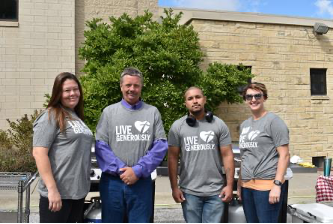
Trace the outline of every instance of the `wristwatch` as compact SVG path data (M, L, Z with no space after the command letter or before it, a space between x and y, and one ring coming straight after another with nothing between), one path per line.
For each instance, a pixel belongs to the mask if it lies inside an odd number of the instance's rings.
M278 180L274 180L273 183L277 186L282 186L282 182Z

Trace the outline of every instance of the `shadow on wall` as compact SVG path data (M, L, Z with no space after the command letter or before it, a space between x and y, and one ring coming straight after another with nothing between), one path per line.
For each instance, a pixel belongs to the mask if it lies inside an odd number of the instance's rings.
M323 51L328 54L332 54L333 52L333 45L332 40L329 38L330 37L324 34L322 35L317 34L313 36L315 36L316 40L317 39L322 50ZM329 30L328 33L331 32L333 32L333 30Z
M229 128L231 134L232 140L233 141L238 141L239 137L239 127L241 123L249 117L251 116L251 113L247 106L244 103L236 104L221 103L217 110L215 115L222 119L226 124Z

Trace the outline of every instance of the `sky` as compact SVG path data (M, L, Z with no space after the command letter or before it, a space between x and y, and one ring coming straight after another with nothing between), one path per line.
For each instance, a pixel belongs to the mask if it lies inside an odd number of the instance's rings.
M333 0L158 0L159 6L164 7L172 7L191 8L209 10L222 10L244 12L250 12L268 14L291 16L302 17L308 17L324 19L333 19Z

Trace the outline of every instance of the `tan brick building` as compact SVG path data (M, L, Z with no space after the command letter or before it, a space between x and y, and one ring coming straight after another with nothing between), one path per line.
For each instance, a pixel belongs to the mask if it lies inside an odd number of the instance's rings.
M195 30L199 33L201 46L206 55L202 67L206 68L208 64L215 61L232 64L242 63L247 66L251 66L255 81L264 82L268 88L269 99L266 104L268 110L275 112L285 120L290 130L292 154L296 154L311 162L311 157L328 155L333 156L333 106L331 98L333 97L333 30L323 35L314 35L312 26L317 22L323 23L332 28L333 21L307 18L299 18L248 13L203 11L181 9L184 14L181 22L193 25ZM84 63L78 59L77 51L84 39L83 34L85 21L97 16L107 20L110 15L118 16L125 12L132 16L141 15L146 8L155 14L157 19L164 9L158 9L157 0L55 0L21 0L18 7L19 17L18 22L0 20L0 128L8 128L5 118L16 119L26 113L31 114L34 109L41 108L45 100L44 94L51 92L54 77L62 71L78 72ZM238 141L238 125L250 115L245 105L229 105L222 103L217 114L223 118L231 129L233 140ZM316 72L325 72L326 94L317 95L311 94L311 73L313 77L312 81L316 81Z
M329 155L333 157L333 104L332 100L333 96L333 30L323 35L315 35L312 28L317 21L333 28L333 21L304 18L287 17L249 13L227 12L214 12L190 10L181 10L185 13L182 22L192 25L199 34L201 46L206 55L203 68L207 67L209 63L216 61L231 64L237 64L241 63L247 66L251 66L252 72L255 76L254 81L262 82L267 85L269 98L266 104L268 110L276 113L286 121L290 131L290 147L292 155L296 154L308 161L313 157ZM238 105L230 105L222 103L217 114L225 120L231 131L233 140L237 141L239 136L238 129L241 122L250 116L250 112L244 104ZM311 94L311 72L315 79L319 79L313 71L326 72L326 94L316 95Z
M61 72L66 71L78 73L82 66L83 62L78 59L77 52L80 45L84 40L83 33L85 26L85 21L99 16L107 21L110 15L119 16L125 12L132 16L140 15L147 9L157 15L158 8L157 0L54 0L18 0L18 21L4 20L0 20L0 129L8 128L7 118L14 120L21 117L25 114L32 114L35 109L41 108L45 100L44 94L51 93L52 86L55 76ZM0 1L0 6L4 3Z

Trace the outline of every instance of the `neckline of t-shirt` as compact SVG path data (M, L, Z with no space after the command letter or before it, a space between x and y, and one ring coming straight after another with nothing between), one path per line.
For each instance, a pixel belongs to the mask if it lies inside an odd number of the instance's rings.
M208 123L208 121L204 118L200 120L197 120L198 122L203 123Z
M270 113L272 112L267 111L263 116L256 120L252 117L254 116L251 116L252 122L257 122L261 120L265 117Z

